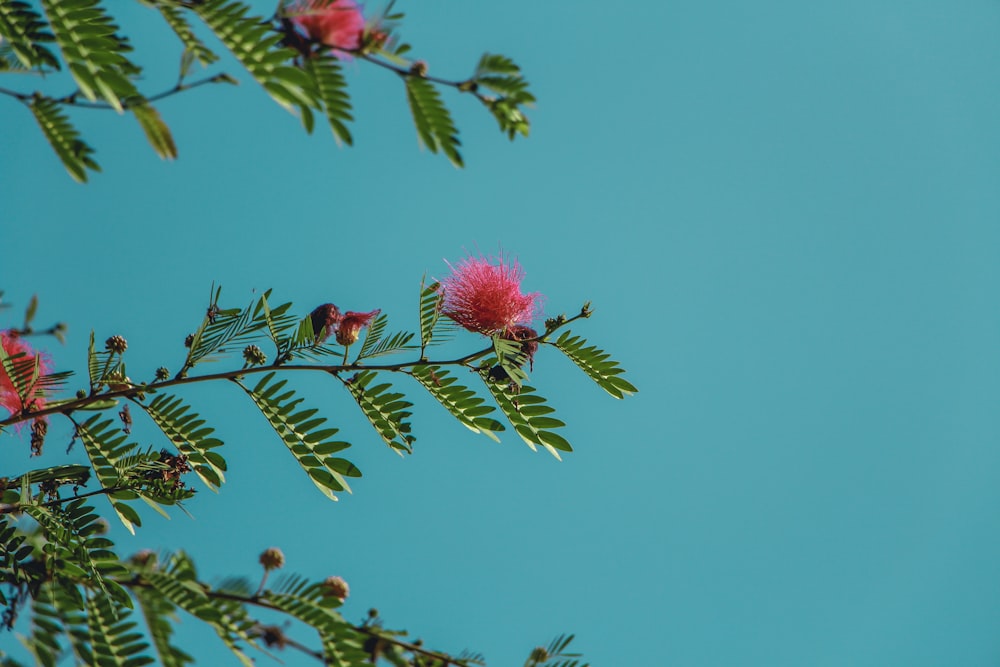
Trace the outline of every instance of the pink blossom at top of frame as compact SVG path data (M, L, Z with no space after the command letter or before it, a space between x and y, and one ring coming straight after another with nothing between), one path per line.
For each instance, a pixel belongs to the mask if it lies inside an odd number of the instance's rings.
M319 42L334 49L354 50L360 48L365 26L365 18L359 5L353 0L300 0L291 6L287 13L288 18L312 40Z
M346 312L340 322L336 334L336 341L342 345L348 346L356 342L359 338L361 330L370 324L373 319L380 314L381 310L377 309L367 313L363 313L351 311Z
M540 311L540 303L543 297L540 293L522 293L521 288L524 272L516 260L507 263L502 255L495 262L483 257L468 257L452 267L452 274L440 281L444 294L442 313L468 330L488 335L502 334L511 330L516 326L529 324Z
M12 362L16 367L28 363L34 364L38 359L39 374L43 375L51 372L51 367L46 356L33 350L27 342L15 332L7 330L0 332L0 341L7 356L12 358ZM27 407L35 409L41 409L45 407L45 400L34 387L28 392L27 403L22 402L14 383L4 369L0 366L0 407L4 408L12 415L20 413Z

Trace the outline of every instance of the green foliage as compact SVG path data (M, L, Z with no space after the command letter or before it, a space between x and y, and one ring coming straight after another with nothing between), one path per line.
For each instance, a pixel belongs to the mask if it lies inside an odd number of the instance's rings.
M254 661L244 653L240 645L245 644L259 649L254 632L256 624L244 607L236 601L209 597L204 587L199 583L193 562L181 551L168 558L166 569L143 573L141 578L166 600L210 625L223 642L245 667L253 667Z
M23 68L41 70L45 68L60 69L59 60L45 45L54 41L54 37L48 30L43 18L30 5L20 0L11 0L0 3L0 35Z
M443 152L456 167L463 167L463 161L458 149L461 144L458 138L458 131L435 86L428 80L415 76L409 76L405 79L406 85L407 97L420 142L433 153Z
M141 97L130 78L140 71L124 54L132 50L126 39L117 34L118 28L96 0L42 0L42 4L69 70L84 96L92 102L102 98L113 108L120 113L124 111L124 102Z
M407 420L411 414L407 409L413 404L406 401L402 393L389 391L391 385L387 383L371 386L372 381L377 377L377 373L370 371L362 371L343 382L366 416L385 443L398 453L412 453L412 446L416 438L410 434L411 426Z
M129 610L112 606L112 600L106 596L94 595L87 599L87 617L90 643L87 664L103 667L141 667L155 661L149 656L136 654L148 650L149 646L141 633L133 632L137 623L129 620L130 614Z
M416 359L364 369L362 360L415 348L413 333L386 334L389 317L380 314L368 327L354 362L347 362L347 348L327 348L317 341L310 316L296 317L289 302L272 308L267 291L241 310L220 307L221 289L212 288L207 313L194 334L181 371L172 378L162 370L150 384L134 384L126 377L122 345L107 344L122 351L96 350L95 334L90 335L87 363L91 389L72 398L51 398L68 374L42 374L39 362L22 355L9 355L0 347L0 371L24 400L43 391L47 406L70 419L91 463L55 465L0 480L0 595L4 622L11 627L19 609L31 602L31 633L24 641L39 665L54 665L71 658L82 664L140 667L156 659L169 667L184 667L195 660L175 644L174 623L182 611L211 626L238 660L249 667L255 663L244 649L285 647L284 625L266 625L252 614L254 608L308 625L318 634L321 651L311 653L328 664L357 667L380 661L396 665L484 664L478 654L444 655L407 642L405 632L383 628L375 612L360 626L349 623L337 612L344 589L334 580L316 583L292 576L267 589L269 564L258 586L239 576L211 585L199 580L191 559L179 552L160 565L150 553L122 561L105 535L106 525L84 498L104 494L122 523L132 532L140 520L130 501L141 499L160 512L193 494L180 478L192 469L212 490L221 487L227 466L218 451L223 444L188 403L166 390L201 381L230 380L246 393L320 491L331 498L349 489L346 478L361 476L355 465L336 455L350 447L315 409L307 408L281 375L309 370L338 378L383 440L397 453L412 452L410 401L384 379L387 372L410 376L466 428L496 440L505 426L495 419L496 407L459 381L458 369L478 374L501 412L532 450L541 445L557 458L572 447L557 431L565 425L526 381L524 342L495 338L487 348L446 361L427 361L426 349L455 330L453 322L440 316L440 286L422 284L419 304L421 355ZM546 339L567 323L590 315L586 307L577 317L551 319L541 342L557 348L618 399L637 390L622 378L623 369L603 351L566 332L552 343ZM221 358L248 343L273 343L276 354L269 366L247 353L242 366L203 376L187 375L199 362ZM132 423L129 407L139 406L177 449L177 455L127 442ZM563 637L529 656L529 667L585 667L567 648L572 637ZM0 421L5 426L33 419L29 410ZM137 603L146 627L140 631L130 610ZM340 357L331 365L300 362L333 355ZM75 416L84 409L98 412L81 423ZM16 523L7 517L15 511L25 517ZM0 666L13 664L0 653ZM85 487L93 475L98 485Z
M215 429L205 426L205 421L179 398L166 394L159 394L149 404L139 403L140 407L145 411L167 437L187 459L193 470L210 489L215 490L225 481L224 472L228 468L224 458L215 450L223 445L223 441L211 436Z
M145 621L154 647L160 662L165 667L181 667L194 662L194 658L172 643L174 631L172 620L176 619L176 606L168 599L152 587L138 587L132 590Z
M304 68L314 83L316 96L324 110L333 134L338 143L353 145L353 139L346 123L353 121L352 108L347 90L347 84L338 61L331 53L317 53L304 60Z
M318 108L318 101L314 92L312 83L303 70L289 64L297 55L294 50L281 46L283 36L271 30L269 24L260 17L249 15L250 8L243 3L224 0L207 0L193 4L192 8L212 30L219 39L236 57L276 102L291 112L297 107Z
M326 664L346 667L367 665L369 656L363 649L365 637L333 610L341 604L340 599L330 594L321 583L312 583L298 576L284 578L275 591L267 591L262 597L271 606L317 630L323 647L323 654Z
M384 335L388 322L388 317L380 313L366 330L365 338L355 362L362 360L413 349L409 342L416 336L408 332L397 332L385 339Z
M441 308L444 298L444 294L438 282L426 283L426 275L421 282L420 307L419 313L420 317L421 355L423 359L427 347L448 341L453 338L456 326L452 320L441 317Z
M98 480L119 518L128 530L134 534L134 526L141 525L141 520L134 508L124 501L140 498L162 514L161 505L171 505L190 496L192 492L181 485L178 479L180 473L187 470L175 468L182 460L169 463L163 461L163 455L151 451L137 452L138 444L126 442L126 434L120 429L115 428L111 420L102 420L102 414L96 414L77 426L76 434L83 443Z
M196 59L202 66L208 66L217 61L219 57L205 45L194 33L180 8L169 0L152 0L152 3L185 47L184 56ZM182 66L182 79L186 74L186 68Z
M579 336L573 336L570 331L564 331L553 344L598 384L602 388L612 396L619 399L638 391L633 385L620 376L625 372L618 363L610 358L610 354L594 346L587 346L587 341Z
M412 375L443 406L466 427L476 433L481 433L495 441L500 442L496 433L505 430L503 424L487 416L495 410L492 406L486 405L484 399L476 395L474 391L458 383L456 378L450 375L450 372L437 365L417 365L412 370Z
M287 380L271 383L275 373L267 373L252 390L237 381L238 385L248 394L319 490L330 499L337 500L335 492L351 491L345 477L361 477L361 471L347 460L331 455L350 447L349 443L329 439L339 431L335 428L319 428L327 422L325 418L315 416L319 410L313 409L297 410L303 399L297 398L292 390L282 392Z
M495 382L488 377L485 370L482 374L485 383L502 411L525 443L534 451L537 444L545 447L552 455L561 460L560 451L567 452L572 451L570 444L560 435L552 430L565 426L564 422L549 416L555 410L544 403L545 399L538 395L533 387L526 385L517 386L507 382Z
M510 59L505 56L487 53L483 55L470 82L474 83L477 87L483 87L499 94L499 97L481 97L482 101L490 110L499 124L501 130L505 132L512 141L517 134L528 136L530 129L530 123L520 107L533 104L537 99L528 90L528 82L524 79L518 66Z
M166 159L176 159L178 152L171 133L168 127L162 119L159 113L153 106L146 102L130 105L129 110L134 114L150 144L160 157Z
M86 182L88 177L87 170L100 172L100 167L92 157L94 150L82 140L81 136L69 121L68 115L64 113L59 104L51 98L36 93L32 98L29 107L49 143L71 176L77 181L82 183Z

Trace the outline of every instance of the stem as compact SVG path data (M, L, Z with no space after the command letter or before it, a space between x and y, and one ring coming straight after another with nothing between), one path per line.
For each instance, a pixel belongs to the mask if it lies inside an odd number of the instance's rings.
M351 625L353 630L393 645L410 652L426 656L443 662L443 667L450 665L458 667L466 667L467 663L449 655L425 649L415 644L382 634L367 626L361 625ZM208 598L232 601L284 614L283 610L269 602L258 594L248 596L216 590L205 584L198 582L204 593ZM321 652L312 650L299 643L289 639L286 644L320 660L326 660ZM128 580L117 580L118 584L128 587L151 588L151 584L138 577ZM258 620L257 626L264 627Z
M117 398L138 398L147 391L153 392L167 387L180 386L216 380L235 380L249 375L279 371L305 371L320 372L335 375L342 372L361 369L374 371L401 372L414 367L427 365L448 366L468 366L473 362L494 352L493 345L481 350L451 360L435 361L419 359L393 364L364 365L359 363L330 365L290 364L260 366L197 376L177 377L148 385L138 385L122 389L90 395L53 406L25 413L21 413L0 421L0 428L52 414L68 415L95 403ZM590 317L589 311L582 312L563 321L548 329L533 341L546 342L547 337L557 330L579 319Z
M41 503L30 505L33 507L49 507L58 505L64 503L99 495L106 495L129 489L129 487L123 486L119 487L103 488L81 494L77 494L68 497L55 499ZM0 515L20 512L23 506L19 503L12 504L0 504Z
M179 82L171 88L148 97L137 100L131 99L122 101L122 107L128 109L142 103L157 101L200 86L211 83L216 83L227 80L225 74L217 74L212 76L186 84ZM105 110L114 108L108 103L77 99L79 92L75 92L53 99L57 102L64 105L90 109L100 109ZM0 88L0 94L7 95L26 103L33 99L34 95L19 92L4 88Z

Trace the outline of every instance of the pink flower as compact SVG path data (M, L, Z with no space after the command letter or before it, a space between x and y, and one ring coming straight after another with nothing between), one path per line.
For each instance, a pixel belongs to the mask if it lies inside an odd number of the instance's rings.
M354 0L298 0L289 9L287 16L296 27L305 33L309 40L331 47L335 53L339 49L354 50L360 48L365 27L365 20L361 9Z
M34 351L28 343L14 331L0 331L0 343L14 366L20 369L25 367L32 368L37 360L39 375L49 374L51 369L48 359L43 355ZM23 402L11 378L0 365L0 405L13 415L21 413L27 408L38 410L44 408L45 401L37 387L30 387L27 393L26 401Z
M366 313L362 313L349 311L344 315L339 324L336 334L336 338L337 342L344 346L348 346L356 342L359 338L360 332L364 327L368 326L373 319L381 313L380 308Z
M468 330L492 336L509 332L519 325L528 325L539 312L542 295L538 293L521 293L521 283L524 273L517 261L506 263L502 254L495 262L483 257L468 257L452 267L452 274L440 281L444 294L442 313Z

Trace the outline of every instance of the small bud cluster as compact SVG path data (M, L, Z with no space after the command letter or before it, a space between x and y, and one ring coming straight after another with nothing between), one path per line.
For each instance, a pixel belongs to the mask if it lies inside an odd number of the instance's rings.
M324 596L337 598L343 602L349 595L349 587L347 583L342 577L336 576L330 576L325 579L322 584L323 592Z
M127 349L128 345L126 339L119 335L114 335L105 340L105 345L106 349L111 352L117 354L123 354Z
M247 364L251 366L256 366L265 364L267 362L267 358L264 352L256 345L251 344L246 346L243 351L243 357Z
M259 558L259 561L266 571L277 569L279 569L285 565L285 558L282 551L276 547L270 547L263 552L262 552Z

